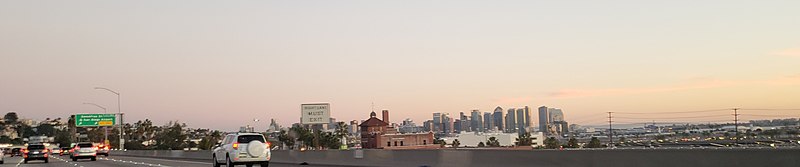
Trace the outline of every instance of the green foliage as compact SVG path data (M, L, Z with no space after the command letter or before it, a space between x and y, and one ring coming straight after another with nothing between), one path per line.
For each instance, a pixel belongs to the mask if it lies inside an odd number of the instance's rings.
M760 134L765 135L772 137L770 138L775 139L778 135L782 134L782 131L778 129L771 129L769 130L765 130Z
M520 134L516 140L515 144L518 146L530 146L532 145L532 141L530 133L527 133L527 132L523 134Z
M580 148L580 147L576 138L573 137L569 139L566 145L566 148Z
M74 140L70 131L68 129L66 130L62 130L58 131L54 137L55 142L61 146L68 146L75 141L72 140Z
M545 139L544 144L545 144L545 148L550 149L554 149L559 148L560 145L558 140L554 137L550 137L550 138Z
M436 138L435 138L433 143L436 144L440 144L445 143L444 140L438 137Z
M17 130L21 138L27 138L31 136L37 136L36 131L34 131L33 127L27 126L29 125L19 124Z
M56 132L56 131L52 125L47 124L43 124L36 127L36 134L42 136L54 136Z
M163 150L181 150L187 146L184 141L187 139L187 135L183 133L183 129L187 126L185 124L181 124L177 122L170 121L167 125L164 126L164 130L157 134L155 138L156 143L156 149Z
M439 144L441 148L444 148L446 144L446 142L442 139L438 137L436 138L435 138L433 143L435 144Z
M300 143L304 146L311 147L316 147L315 142L315 136L311 131L310 129L303 127L297 126L299 127L293 127L289 129L295 134L295 136Z
M8 136L0 136L0 143L11 143L14 141Z
M6 113L4 117L5 123L10 124L16 124L19 118L18 117L17 113L13 112Z
M297 135L291 135L289 131L284 130L280 130L278 138L279 141L289 147L289 149L294 149L295 141L297 140L295 136Z
M335 149L339 149L340 145L341 147L341 142L340 137L330 132L321 132L319 135L318 134L320 143L319 141L320 146L324 148Z
M483 142L479 142L477 146L478 147L486 147L486 146Z
M334 133L338 138L345 137L349 134L348 129L349 125L348 125L344 122L337 122L337 126Z
M221 140L221 132L215 130L201 139L201 140L197 145L198 148L200 149L207 150L211 150L217 143L217 142Z
M497 137L490 137L486 143L487 146L490 147L500 147L500 143L499 142L496 138Z
M458 139L454 139L452 143L451 144L452 147L456 148L460 146L460 141Z
M599 139L595 137L592 137L589 143L587 144L586 144L585 148L601 148L603 147L602 144L601 144Z

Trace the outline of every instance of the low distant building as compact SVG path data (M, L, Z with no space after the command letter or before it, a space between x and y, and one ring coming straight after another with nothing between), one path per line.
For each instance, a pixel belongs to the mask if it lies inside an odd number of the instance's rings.
M449 138L445 138L448 143L449 144L456 139L457 139L462 147L477 147L482 141L485 145L489 139L493 136L499 142L500 146L515 146L517 141L519 137L518 133L462 133L454 137ZM543 133L539 132L531 133L532 146L544 146L543 140L545 139Z
M359 125L361 132L361 144L362 148L368 149L372 149L381 148L378 143L383 143L380 136L383 135L386 130L387 123L377 118L375 112L371 112L370 118L365 121Z
M392 147L418 146L425 145L429 145L433 144L433 133L429 132L430 133L408 134L387 134L381 135L381 139L383 146L383 148Z
M390 127L388 123L377 118L375 112L371 112L370 118L359 125L361 134L361 148L370 149L397 148L433 145L434 136L432 132L424 133L400 134L396 131L395 127ZM383 116L387 118L389 116Z

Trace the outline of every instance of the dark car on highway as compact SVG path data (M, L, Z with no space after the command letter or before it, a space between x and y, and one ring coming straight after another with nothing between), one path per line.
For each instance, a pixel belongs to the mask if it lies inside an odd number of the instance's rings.
M15 156L19 156L23 155L21 153L21 148L13 148L10 153L11 157Z
M24 160L24 163L27 163L32 160L42 160L46 163L48 163L49 155L49 151L51 151L42 144L31 144L26 148L22 151Z

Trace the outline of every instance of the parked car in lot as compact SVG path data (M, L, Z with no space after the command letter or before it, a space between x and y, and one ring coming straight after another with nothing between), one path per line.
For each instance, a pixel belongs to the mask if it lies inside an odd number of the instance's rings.
M109 146L101 144L97 146L97 153L98 157L100 155L109 156L110 149Z
M75 147L71 149L72 151L70 155L70 159L74 160L72 161L76 161L79 159L91 159L91 161L96 161L97 151L97 150L92 143L88 142L82 142L84 143L79 143L75 145Z
M222 142L217 145L213 150L212 156L213 162L213 166L218 167L223 164L227 167L232 167L236 165L245 165L250 167L256 164L264 167L268 166L271 158L270 144L262 134L256 133L233 133L225 136Z
M48 163L49 155L49 149L44 146L46 145L40 144L30 144L26 148L22 150L24 160L23 161L24 163L28 163L29 161L36 160L42 160L46 163Z

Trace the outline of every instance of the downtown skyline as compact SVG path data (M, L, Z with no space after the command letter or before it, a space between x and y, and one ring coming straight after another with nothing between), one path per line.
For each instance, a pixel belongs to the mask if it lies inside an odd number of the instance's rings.
M456 113L476 109L490 113L495 107L556 106L565 110L564 117L576 120L612 112L666 112L729 108L800 108L800 37L797 6L800 2L786 1L769 3L716 1L684 3L678 2L637 2L617 3L587 2L583 4L532 1L505 4L473 1L409 2L262 2L247 4L200 1L189 3L149 1L135 3L94 1L85 3L54 2L47 5L22 1L0 1L0 94L0 112L17 112L22 117L40 120L59 117L64 118L76 113L103 113L97 108L82 103L94 103L108 108L108 113L117 113L115 95L92 88L106 87L119 92L126 121L149 119L160 125L174 119L196 127L234 130L248 121L224 115L252 115L262 120L274 119L284 126L299 122L300 104L314 102L331 102L332 116L340 121L361 120L374 108L392 110L391 123L410 118L419 123L430 118L433 112ZM767 114L800 116L797 111L775 111ZM262 121L258 129L265 129L269 122Z

